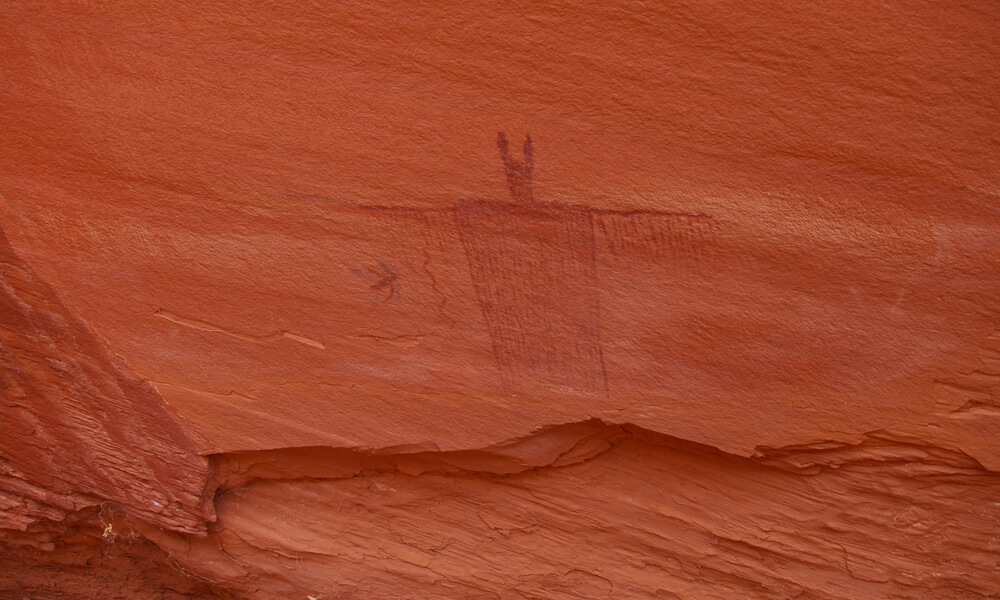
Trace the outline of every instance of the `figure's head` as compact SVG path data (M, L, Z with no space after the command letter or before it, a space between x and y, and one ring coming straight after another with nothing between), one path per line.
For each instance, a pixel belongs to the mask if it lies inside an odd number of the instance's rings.
M498 132L497 143L504 165L509 190L513 199L519 202L533 202L532 187L533 155L533 148L530 134L526 135L523 150L523 162L516 161L511 157L505 132Z

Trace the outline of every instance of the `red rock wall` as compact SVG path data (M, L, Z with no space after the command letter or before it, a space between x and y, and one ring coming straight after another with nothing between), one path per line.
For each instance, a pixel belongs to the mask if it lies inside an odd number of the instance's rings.
M0 594L40 597L396 598L977 598L999 594L1000 390L999 9L986 1L957 4L902 2L754 6L743 3L270 3L3 3L0 126L0 392Z

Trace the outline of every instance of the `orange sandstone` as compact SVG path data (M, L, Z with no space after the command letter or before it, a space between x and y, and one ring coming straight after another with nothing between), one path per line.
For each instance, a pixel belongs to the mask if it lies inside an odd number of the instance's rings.
M231 1L174 6L9 2L0 18L4 90L0 95L0 253L0 594L36 597L398 598L978 598L1000 594L1000 399L1000 109L1000 10L986 0L944 5L896 2L752 7L743 3L276 3L252 8Z

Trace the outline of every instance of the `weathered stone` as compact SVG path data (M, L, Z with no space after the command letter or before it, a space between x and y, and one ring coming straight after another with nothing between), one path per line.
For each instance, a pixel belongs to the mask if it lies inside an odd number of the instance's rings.
M0 595L16 597L433 598L979 598L999 593L1000 495L1000 110L1000 10L990 1L961 4L751 5L744 3L329 3L170 5L9 2L0 15L0 132Z

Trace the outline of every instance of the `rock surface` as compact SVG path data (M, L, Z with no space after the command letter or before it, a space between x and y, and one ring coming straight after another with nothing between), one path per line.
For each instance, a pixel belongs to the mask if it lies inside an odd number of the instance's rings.
M229 1L198 7L8 2L0 18L3 85L0 104L0 595L18 598L897 598L981 598L1000 594L1000 108L1000 12L991 1L752 7L743 3L289 3L252 7Z

